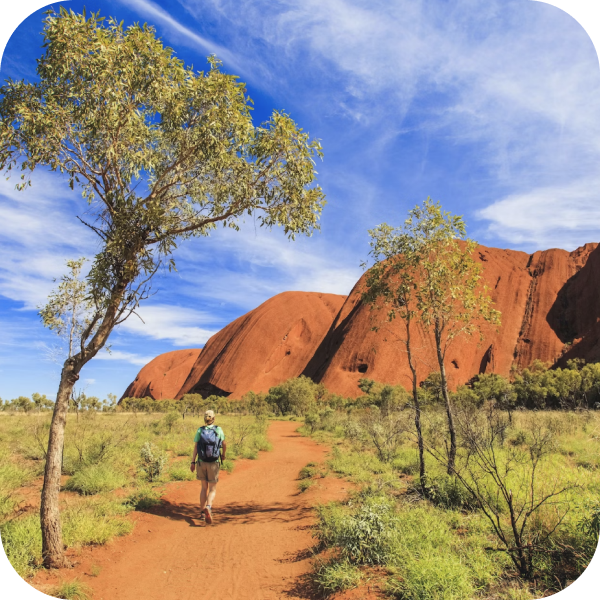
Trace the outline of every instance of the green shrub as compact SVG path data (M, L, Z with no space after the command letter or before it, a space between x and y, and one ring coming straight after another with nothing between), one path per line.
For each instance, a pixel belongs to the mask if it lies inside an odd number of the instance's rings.
M317 568L314 578L320 589L329 594L354 588L358 586L362 577L360 570L355 566L346 561L340 561L334 560L329 562L323 563Z
M68 546L103 545L113 538L129 534L133 528L133 523L119 515L113 515L106 511L107 506L105 505L98 510L88 506L70 507L62 513L63 525L63 541Z
M149 482L157 480L162 475L164 467L168 459L166 454L148 441L142 447L140 451L140 468Z
M427 484L428 496L432 503L437 506L448 509L469 508L472 506L473 500L469 493L456 477L443 474L430 479Z
M451 553L441 556L437 551L415 557L403 564L400 577L392 577L388 579L387 591L395 597L405 600L471 600L475 594L475 590L467 569L458 556Z
M62 599L69 600L89 600L91 592L90 588L76 579L69 582L64 582L62 583L52 591L52 596Z
M231 473L233 470L235 465L234 461L227 459L221 463L221 469L226 472Z
M299 488L300 492L304 492L314 485L314 481L310 479L304 479L298 482L298 490Z
M171 468L169 472L170 478L175 481L190 481L196 479L195 473L190 472L190 466L186 461L184 464L178 463Z
M124 504L134 510L141 511L151 508L161 503L160 494L157 490L148 487L144 487L129 495Z
M101 492L111 491L124 486L127 482L127 478L120 472L110 465L104 464L95 464L82 467L72 475L65 485L66 490L77 492L83 495L90 495L97 494Z
M396 517L393 510L393 501L384 495L367 498L350 512L341 511L334 505L321 507L318 512L320 526L317 535L321 542L328 546L334 546L339 548L341 557L353 564L361 564L384 565L390 558L391 546Z
M301 479L306 479L314 477L320 473L318 466L314 463L310 463L304 467L300 470L298 478Z
M34 514L9 521L1 526L0 530L3 546L10 563L19 575L24 578L32 575L35 569L41 561L42 551L42 542L39 515Z

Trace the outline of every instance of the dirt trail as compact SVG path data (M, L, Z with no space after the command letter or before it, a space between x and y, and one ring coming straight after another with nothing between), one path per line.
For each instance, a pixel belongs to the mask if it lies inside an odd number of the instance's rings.
M296 433L298 422L273 422L268 430L274 451L261 454L258 461L239 461L232 475L222 474L218 487L214 510L214 524L208 527L199 518L199 483L195 481L172 485L163 498L163 506L149 513L135 513L137 524L132 534L102 547L86 549L73 559L81 562L74 568L52 576L39 575L33 583L38 585L78 577L93 589L93 600L182 600L204 598L219 600L257 600L311 598L302 577L310 568L311 547L314 542L310 534L310 525L315 521L311 509L317 501L342 498L346 493L348 484L339 479L327 478L303 494L298 491L298 472L309 462L324 461L326 449ZM93 567L100 570L99 576L91 576Z

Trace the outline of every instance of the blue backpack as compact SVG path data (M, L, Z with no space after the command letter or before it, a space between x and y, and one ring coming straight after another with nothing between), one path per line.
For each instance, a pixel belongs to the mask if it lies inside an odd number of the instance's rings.
M200 429L200 438L198 444L198 452L200 460L204 462L215 462L219 459L222 442L216 427L210 427L202 426Z

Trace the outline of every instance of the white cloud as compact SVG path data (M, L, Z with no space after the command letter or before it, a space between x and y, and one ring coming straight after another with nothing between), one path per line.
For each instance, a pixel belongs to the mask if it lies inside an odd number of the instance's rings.
M133 314L119 327L128 333L157 340L169 340L176 346L197 347L201 346L217 331L201 326L215 320L209 314L189 308L173 305L142 305L137 312L143 320Z
M131 8L136 9L141 13L150 17L152 21L157 21L173 33L177 34L177 41L179 44L187 42L187 44L191 43L202 51L208 54L215 54L222 60L227 62L233 69L245 71L239 58L228 49L200 35L173 18L169 13L153 2L149 0L118 0L123 4Z
M275 3L265 0L253 0L241 3L234 0L182 1L199 20L211 6L225 28L233 46L247 48L270 66L274 79L298 105L309 102L318 105L321 114L346 114L354 123L337 136L345 140L365 127L370 131L359 139L368 145L368 161L390 162L388 141L421 130L430 138L456 147L456 154L472 150L474 160L482 169L477 183L486 187L486 201L513 195L519 199L525 213L536 212L536 199L548 189L568 192L576 180L577 196L565 196L553 205L558 223L541 235L538 221L522 222L517 237L513 228L490 228L500 239L534 241L555 246L589 224L585 208L596 203L596 172L600 157L600 80L597 55L590 39L578 23L562 11L546 4L499 0L458 0L452 3L403 0L380 2L369 0L285 0ZM583 204L581 210L566 209L578 200ZM503 189L497 196L493 188Z
M96 355L95 360L108 360L112 361L125 362L139 366L144 366L150 362L156 356L144 356L132 353L116 350L111 350L110 352L106 351L101 351Z
M0 221L2 228L0 239L0 249L3 259L0 265L0 294L17 302L23 302L26 309L33 309L44 302L54 285L53 280L66 273L65 261L85 255L91 258L95 252L93 236L74 219L77 201L83 202L77 193L72 192L58 176L40 171L35 174L32 186L20 192L15 190L13 180L0 179Z
M563 187L538 188L527 192L510 195L477 212L477 218L490 222L487 229L488 234L500 237L518 245L526 245L531 249L554 247L573 249L587 242L600 242L600 190L600 180L591 178Z
M250 310L274 295L284 291L306 291L347 295L361 274L358 258L345 248L336 248L323 237L316 235L309 240L302 238L292 241L286 240L278 229L270 231L259 228L255 231L250 224L245 224L239 232L228 230L217 230L207 239L189 241L178 252L179 277L186 285L180 287L188 296L221 300ZM210 252L202 251L205 244L210 245Z

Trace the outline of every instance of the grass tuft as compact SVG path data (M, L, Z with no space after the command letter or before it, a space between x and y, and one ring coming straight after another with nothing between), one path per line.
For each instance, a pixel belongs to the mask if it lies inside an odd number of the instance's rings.
M85 466L75 472L73 476L68 480L65 486L66 490L77 492L83 495L92 495L104 492L112 491L125 485L128 482L125 476L111 466L106 464L99 464Z
M54 597L66 600L90 600L91 594L91 589L83 583L76 579L69 582L63 582L51 592Z

